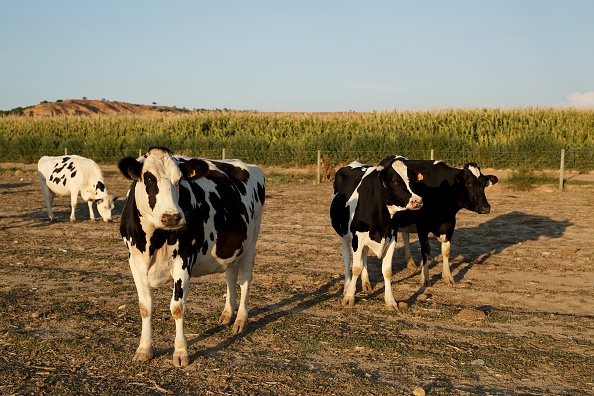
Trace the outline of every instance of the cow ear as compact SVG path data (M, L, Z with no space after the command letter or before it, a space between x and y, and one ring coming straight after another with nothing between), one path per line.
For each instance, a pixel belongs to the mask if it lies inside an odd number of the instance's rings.
M179 165L181 171L184 177L188 180L194 180L202 177L206 175L209 170L209 166L207 162L199 159L191 159Z
M416 169L415 168L415 172L417 177L416 181L423 181L430 171L430 168L424 166Z
M393 163L396 157L395 155L389 155L389 156L382 160L378 165L379 166L383 166L381 167L388 168Z
M384 182L388 179L389 169L392 165L395 160L395 156L390 156L379 162L381 163L377 166L377 170L379 173L380 180Z
M464 170L462 170L457 173L456 174L454 178L455 183L462 184L466 183L465 182L464 173L467 168L465 166Z
M135 159L131 157L125 157L118 163L118 167L120 171L126 178L137 181L141 180L142 167L142 163L139 162Z
M496 184L498 182L498 178L494 175L486 175L488 182L487 187Z

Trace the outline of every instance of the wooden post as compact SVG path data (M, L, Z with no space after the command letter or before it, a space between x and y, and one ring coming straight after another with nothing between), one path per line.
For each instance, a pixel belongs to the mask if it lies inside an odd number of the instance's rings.
M434 149L431 149L430 155L430 159L433 160L434 160Z
M139 149L139 153L138 156L139 158L142 157L142 149Z
M321 150L318 150L317 155L317 184L320 184L321 180Z
M65 148L64 151L64 155L67 156L68 155L67 150L67 148Z
M563 149L562 148L561 153L560 170L559 187L560 191L563 191L564 179L564 162L565 150Z
M222 150L222 159L225 160L226 158L226 150L224 147Z

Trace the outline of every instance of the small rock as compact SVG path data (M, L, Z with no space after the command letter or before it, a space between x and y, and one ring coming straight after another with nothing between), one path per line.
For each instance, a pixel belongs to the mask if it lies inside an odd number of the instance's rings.
M481 320L485 318L486 316L484 312L476 309L470 308L465 308L458 313L456 317L459 319L464 320L472 321L473 320Z
M427 294L423 294L425 293L421 294L417 297L417 301L422 301L420 302L426 301L428 297Z
M126 305L122 305L117 308L119 310L124 310L126 307Z
M35 319L39 318L40 316L40 314L36 312L35 312L31 314L31 317Z
M23 175L23 172L20 170L15 170L14 175L15 176L19 176Z
M477 359L471 362L472 365L478 365L483 366L485 363L486 362L482 359Z
M426 394L424 389L420 387L418 387L413 390L413 395L416 396L425 396L425 394Z
M404 310L408 309L408 304L406 302L400 301L402 302L398 302L398 308L402 310Z

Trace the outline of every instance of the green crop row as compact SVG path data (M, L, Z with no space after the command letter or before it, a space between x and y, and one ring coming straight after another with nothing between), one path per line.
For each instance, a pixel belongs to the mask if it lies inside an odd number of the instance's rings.
M563 108L521 108L516 109L453 109L356 113L270 113L227 111L205 111L181 115L137 116L78 116L40 117L12 116L0 117L0 161L36 162L41 155L58 155L67 152L96 159L100 162L115 162L123 156L137 156L139 149L145 150L152 146L168 146L173 152L205 157L220 157L223 148L228 156L266 165L303 165L316 163L318 149L327 158L336 163L345 163L354 160L373 164L390 153L415 158L429 158L430 150L434 150L435 158L457 165L472 159L484 167L501 168L531 167L537 169L558 167L561 148L566 150L565 160L567 169L594 170L594 111Z

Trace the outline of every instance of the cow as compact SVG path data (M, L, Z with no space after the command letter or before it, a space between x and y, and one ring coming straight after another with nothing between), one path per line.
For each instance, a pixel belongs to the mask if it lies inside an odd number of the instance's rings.
M175 321L176 329L173 357L173 364L179 367L188 366L187 344L183 327L190 277L225 272L227 284L226 303L218 322L229 325L236 309L237 313L232 330L236 335L244 330L248 317L247 301L265 197L265 178L260 168L237 160L212 160L175 156L165 147L153 147L140 159L125 157L117 164L122 174L132 181L121 217L120 233L129 250L129 263L138 293L142 327L139 346L132 360L145 362L153 357L152 345L153 341L151 319L153 311L153 290L173 278L173 293L170 304L170 310ZM238 280L241 291L239 307L236 302Z
M420 277L420 286L431 286L428 268L428 258L430 251L428 235L432 233L441 243L441 248L443 263L442 278L447 285L454 285L455 281L451 274L449 266L449 259L451 243L456 224L456 215L460 210L465 209L481 214L489 214L491 209L485 194L485 188L498 183L498 178L493 175L483 175L476 163L469 162L461 169L451 167L440 161L424 160L405 160L401 159L406 166L413 170L419 169L428 170L423 176L423 180L414 187L423 200L423 207L417 211L401 212L397 214L399 226L399 230L402 234L405 251L405 259L409 267L415 266L410 250L409 233L417 233L421 247L422 261L422 267ZM389 156L379 164L389 164L397 156ZM369 283L368 275L365 269L362 275L362 283Z
M93 160L76 155L68 156L42 156L38 162L38 174L48 215L51 221L55 220L52 206L55 195L71 195L71 208L70 222L76 221L75 212L79 192L84 201L87 201L91 220L96 220L92 202L96 203L99 214L105 222L110 222L112 218L112 211L114 207L114 202L117 198L108 194L100 167Z
M332 226L339 236L345 268L343 305L350 306L354 305L357 279L367 264L367 255L370 247L382 261L382 271L385 283L385 303L388 308L398 309L391 287L392 259L398 225L393 220L397 212L419 210L423 205L422 198L411 189L424 172L421 168L414 172L403 163L402 158L397 157L376 167L353 162L337 171L335 175L333 194L330 207L330 218ZM371 292L371 287L364 284L364 291Z

